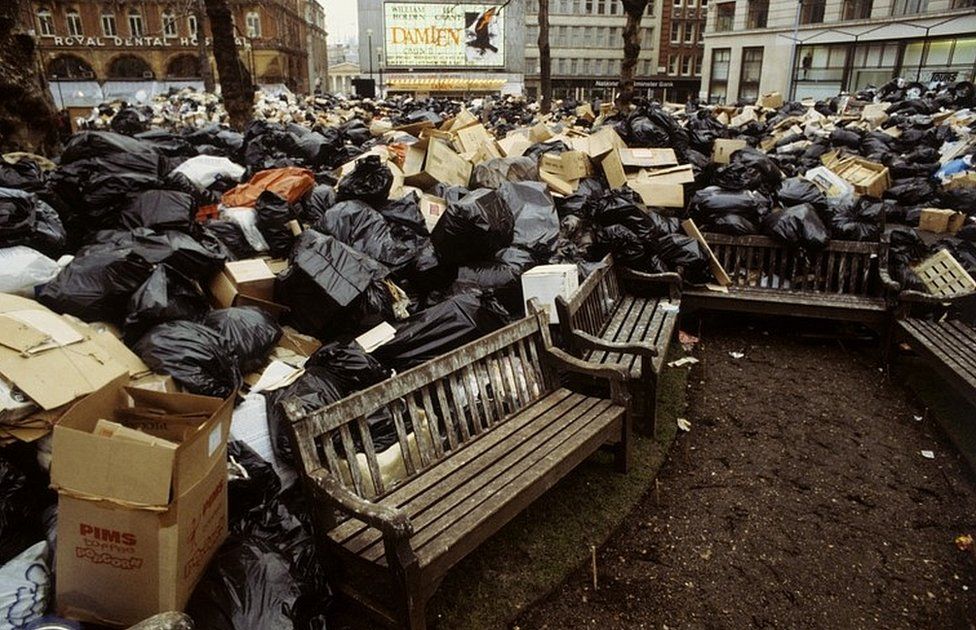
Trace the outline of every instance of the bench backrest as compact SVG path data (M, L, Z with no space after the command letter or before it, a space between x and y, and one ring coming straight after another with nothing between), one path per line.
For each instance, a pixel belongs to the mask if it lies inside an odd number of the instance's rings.
M574 329L581 330L595 336L598 336L621 296L621 288L612 257L608 255L603 260L600 267L590 273L574 294L567 300L556 298L556 305L561 330L565 332Z
M501 423L508 417L556 388L558 378L541 362L548 343L548 319L544 311L530 316L444 355L313 412L302 412L295 401L286 402L301 466L306 474L325 468L334 478L362 498L373 499L392 490L382 474L391 465L385 457L377 455L367 419L393 422L399 451L396 463L398 483L410 478Z
M878 297L883 295L883 286L878 279L878 265L881 245L877 242L831 241L826 249L815 254L803 255L766 236L732 236L709 233L705 237L717 258L732 280L732 287L749 287L776 290L855 295Z

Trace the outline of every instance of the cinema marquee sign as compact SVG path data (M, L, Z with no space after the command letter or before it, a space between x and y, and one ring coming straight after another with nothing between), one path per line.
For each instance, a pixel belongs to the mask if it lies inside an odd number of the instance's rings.
M144 48L198 47L198 40L194 37L181 37L177 38L159 37L98 37L72 36L64 37L56 36L51 39L56 47L91 47ZM249 48L251 43L247 38L236 37L235 42L238 47ZM211 46L211 38L205 38L205 45Z

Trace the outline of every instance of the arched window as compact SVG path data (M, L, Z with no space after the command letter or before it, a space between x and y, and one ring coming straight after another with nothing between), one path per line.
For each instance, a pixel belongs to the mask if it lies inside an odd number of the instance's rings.
M64 54L56 57L49 62L47 68L48 77L52 79L64 80L95 79L94 72L92 68L86 61L75 55Z
M246 33L249 38L261 38L261 21L260 14L256 11L251 11L246 14Z
M37 17L40 36L54 36L54 25L52 12L46 7L40 7L37 11Z
M118 34L116 19L115 14L106 9L101 16L101 22L102 32L105 37L116 37Z
M77 9L72 7L66 11L66 23L69 36L83 36L83 28L81 15Z
M109 78L118 79L150 79L154 76L151 68L145 60L139 57L132 55L124 55L114 59L109 66L108 72Z
M201 75L198 57L190 54L179 55L170 60L167 66L166 73L167 78L172 79L178 79L199 78Z
M128 14L128 20L130 35L133 37L142 37L144 33L143 24L143 20L140 12L135 9L131 9Z
M167 37L176 37L178 34L176 18L172 10L167 8L162 14L163 34Z

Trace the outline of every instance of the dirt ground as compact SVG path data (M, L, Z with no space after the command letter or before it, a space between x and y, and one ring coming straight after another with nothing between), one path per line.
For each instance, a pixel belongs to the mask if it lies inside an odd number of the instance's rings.
M976 558L956 549L953 539L961 533L976 533L976 486L970 471L931 418L927 418L904 388L884 378L876 354L839 341L799 339L787 327L776 330L706 322L689 383L691 432L680 436L659 477L659 489L647 495L597 555L599 588L594 592L589 562L572 575L554 594L521 616L512 627L521 629L586 627L613 628L744 628L748 627L859 628L972 628L976 618ZM934 460L924 457L922 451L934 451Z

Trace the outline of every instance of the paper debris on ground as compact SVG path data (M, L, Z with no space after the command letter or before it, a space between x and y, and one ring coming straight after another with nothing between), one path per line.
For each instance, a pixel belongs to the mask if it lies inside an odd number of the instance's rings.
M677 425L679 429L685 432L690 432L692 424L687 419L683 418L677 418Z
M668 367L682 367L688 365L693 365L699 363L699 360L695 358L690 356L686 356L668 363Z

